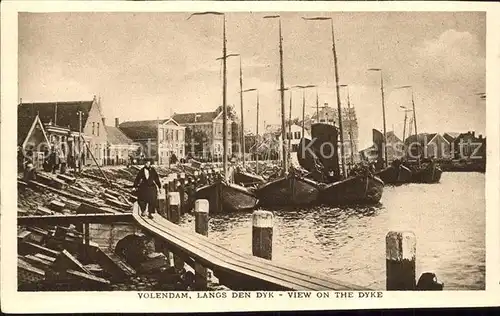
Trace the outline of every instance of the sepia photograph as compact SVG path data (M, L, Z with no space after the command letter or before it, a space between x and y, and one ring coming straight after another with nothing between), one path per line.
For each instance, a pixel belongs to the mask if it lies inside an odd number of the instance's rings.
M487 197L488 135L486 99L487 14L483 11L238 11L205 9L173 12L18 12L17 17L17 105L17 137L17 171L17 292L38 292L134 292L136 299L312 298L381 298L391 291L486 291Z

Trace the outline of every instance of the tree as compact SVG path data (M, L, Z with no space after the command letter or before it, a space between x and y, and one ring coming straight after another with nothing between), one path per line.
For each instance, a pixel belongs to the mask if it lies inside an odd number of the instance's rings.
M286 125L290 125L290 123L293 125L300 125L301 121L302 120L298 120L300 119L296 117L291 119L287 119L285 120L286 124Z
M192 153L196 155L203 153L203 146L208 140L206 132L202 130L190 127L186 127L185 134L185 154Z
M233 105L227 105L227 118L230 120L235 121L238 119L235 108ZM218 107L215 112L218 114L223 110L222 105Z

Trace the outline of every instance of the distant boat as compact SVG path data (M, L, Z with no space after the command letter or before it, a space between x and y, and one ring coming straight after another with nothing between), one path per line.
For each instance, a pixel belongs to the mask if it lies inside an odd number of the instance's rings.
M256 196L246 188L239 185L227 183L217 179L215 182L197 189L195 195L196 199L206 199L209 201L210 213L230 213L251 210L255 208L258 202L258 200Z

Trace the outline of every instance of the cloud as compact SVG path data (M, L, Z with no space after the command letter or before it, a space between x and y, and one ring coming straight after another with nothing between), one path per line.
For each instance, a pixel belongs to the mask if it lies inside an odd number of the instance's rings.
M424 79L435 81L434 83L458 84L463 85L470 85L471 82L478 87L483 87L485 83L485 58L482 52L484 43L480 43L476 36L468 32L460 32L453 29L449 29L442 33L438 38L424 41L423 43L415 48L416 58L413 64L414 69L419 71Z

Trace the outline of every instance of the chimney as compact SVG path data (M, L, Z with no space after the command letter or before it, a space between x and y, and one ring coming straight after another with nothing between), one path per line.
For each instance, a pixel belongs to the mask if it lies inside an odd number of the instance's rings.
M483 136L481 134L478 136L481 141L483 138Z
M119 127L119 119L117 116L115 119L115 127Z
M472 137L475 138L475 131L472 131Z

